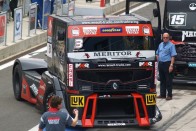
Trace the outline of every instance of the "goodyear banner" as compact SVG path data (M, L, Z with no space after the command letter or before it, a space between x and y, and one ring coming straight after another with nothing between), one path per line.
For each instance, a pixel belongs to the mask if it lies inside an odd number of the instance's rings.
M36 34L36 28L37 14L37 3L32 3L31 5L30 3L29 14L29 36L33 34Z
M42 23L43 21L42 25L42 29L45 29L43 30L47 29L48 17L50 15L51 9L51 0L44 0L43 7L43 19Z
M7 25L6 16L6 12L2 13L0 13L0 45L5 45L6 43L6 23Z
M15 17L14 22L14 42L17 40L22 39L22 20L23 16L22 7L18 8L17 7L14 11L15 16L14 14Z

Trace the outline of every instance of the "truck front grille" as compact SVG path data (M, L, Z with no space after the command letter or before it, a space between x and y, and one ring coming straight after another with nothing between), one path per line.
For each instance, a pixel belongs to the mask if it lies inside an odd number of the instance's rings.
M79 70L76 72L77 76L78 79L81 80L91 82L101 83L105 84L111 80L117 80L121 82L122 83L124 83L136 81L146 79L152 76L152 70L140 69L124 69L112 70L108 69L106 70Z
M188 60L192 58L196 58L196 45L185 44L183 45L176 45L177 56L176 59L179 60L186 60L187 59Z

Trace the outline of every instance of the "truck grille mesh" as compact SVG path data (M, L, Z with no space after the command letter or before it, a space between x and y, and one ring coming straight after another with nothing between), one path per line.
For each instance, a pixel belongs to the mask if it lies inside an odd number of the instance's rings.
M177 60L184 60L194 58L196 58L196 46L194 45L190 45L187 44L183 45L176 45L177 56Z
M118 80L123 83L135 81L146 79L152 76L152 70L140 69L126 70L128 69L116 70L111 70L107 69L109 70L80 70L76 72L77 76L78 79L81 80L92 82L94 82L106 84L108 81L113 80Z

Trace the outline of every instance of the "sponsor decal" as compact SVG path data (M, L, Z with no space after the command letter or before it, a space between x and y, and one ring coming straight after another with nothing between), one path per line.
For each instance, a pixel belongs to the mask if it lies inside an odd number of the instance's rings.
M139 26L127 26L125 27L126 29L127 34L139 34Z
M25 84L22 85L23 89L23 93L26 94L26 91L27 85Z
M119 86L118 85L115 81L112 85L113 89L116 90L117 90Z
M34 85L36 84L32 84L30 87L35 95L35 97L38 93L38 90L36 86Z
M96 35L97 33L97 27L83 27L83 31L84 35Z
M107 126L126 126L126 124L124 123L108 123Z
M53 52L52 48L52 44L48 43L47 44L47 53L46 53L48 57L52 58L52 50Z
M156 94L146 94L146 105L155 105L156 103Z
M117 51L115 52L94 52L94 56L99 56L97 57L106 56L106 57L109 56L107 57L112 56L131 56L132 55L131 51Z
M88 68L89 68L89 64L87 63L77 63L79 64L75 64L75 68L83 69Z
M153 50L137 51L126 50L122 51L107 51L91 52L80 52L68 53L68 57L70 58L77 59L75 58L80 59L93 59L106 58L108 60L115 59L128 58L126 59L136 58L138 57L139 58L143 57L148 58L153 57L155 56L155 52ZM110 64L108 63L103 63L100 65L105 64Z
M143 28L143 32L145 35L149 35L150 33L150 28L147 26L143 26L142 30Z
M192 3L189 5L189 9L193 11L196 10L196 3Z
M136 51L136 56L137 58L143 56L139 50L137 53Z
M110 95L101 95L98 97L103 98L110 98L112 96Z
M85 21L81 23L84 24L115 24L113 23L118 24L124 23L131 24L138 24L139 22L138 21L128 20L112 20L114 21L111 20L109 21Z
M188 65L188 67L196 67L196 63L192 62L189 62Z
M147 67L152 66L152 62L139 62L139 66L142 67Z
M68 73L69 85L71 87L73 87L73 64L69 64L68 67L69 65L68 69Z
M98 67L130 67L132 65L128 63L129 64L121 63L108 63L106 64L99 64Z
M87 52L86 54L85 52L84 57L89 58L90 58L90 56Z
M51 124L59 124L60 118L61 117L48 117L48 123Z
M84 98L85 100L84 96L70 96L70 103L71 107L84 107Z
M182 41L184 41L186 37L196 37L196 31L182 31Z
M122 33L122 28L121 27L117 28L118 27L114 27L110 28L103 28L99 29L101 30L101 33Z
M80 29L77 27L72 28L72 29L71 33L72 31L72 36L79 36L80 34Z

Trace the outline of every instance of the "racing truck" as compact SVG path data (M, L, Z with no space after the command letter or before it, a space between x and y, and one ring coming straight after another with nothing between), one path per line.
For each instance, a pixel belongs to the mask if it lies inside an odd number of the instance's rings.
M48 17L47 44L47 53L46 51L47 60L34 58L22 58L16 59L13 68L13 89L16 100L25 100L35 105L40 110L44 112L50 107L50 100L53 95L57 95L63 98L63 108L73 116L72 110L76 107L79 111L79 116L78 127L93 127L130 126L137 125L143 127L149 127L161 119L161 113L156 104L155 64L155 50L154 35L151 23L148 19L135 14L126 14L128 15L110 16L103 15L99 16L62 16L52 15Z
M179 1L173 0L166 0L165 3L165 8L163 25L164 31L169 33L171 37L171 42L175 45L177 53L177 55L175 59L175 65L174 82L181 83L183 83L196 84L196 24L194 18L196 18L196 0L177 0Z

